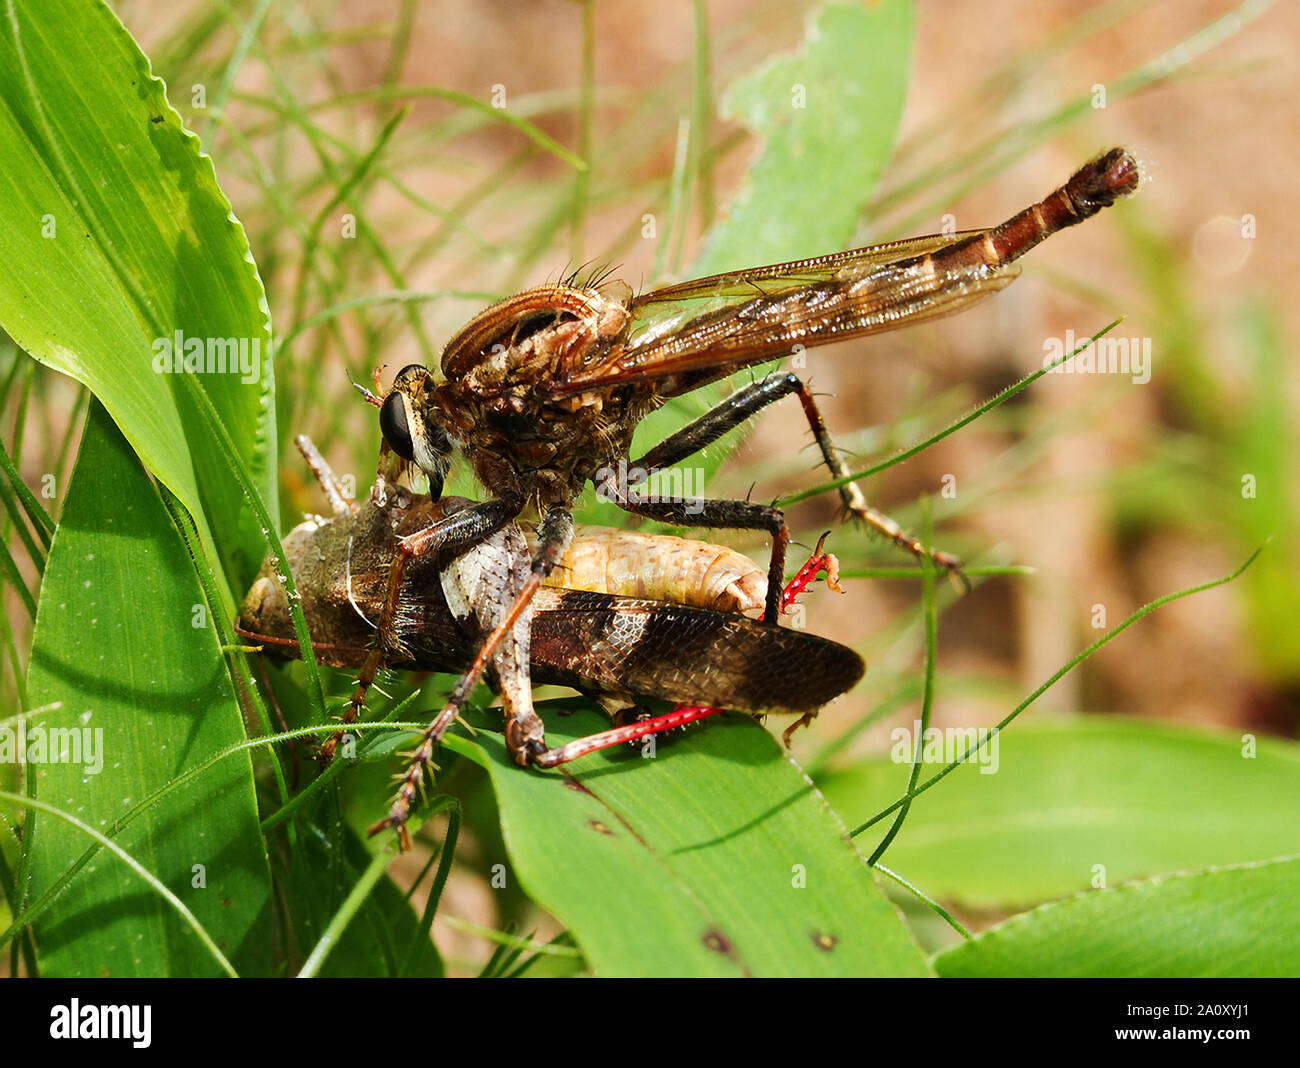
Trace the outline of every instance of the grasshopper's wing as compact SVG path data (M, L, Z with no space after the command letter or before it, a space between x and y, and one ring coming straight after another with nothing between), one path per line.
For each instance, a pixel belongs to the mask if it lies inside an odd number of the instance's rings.
M767 626L744 616L680 605L567 590L542 591L533 620L532 661L535 677L555 679L585 690L602 690L670 701L713 705L739 711L804 713L814 711L853 687L864 674L865 664L854 650L803 631Z

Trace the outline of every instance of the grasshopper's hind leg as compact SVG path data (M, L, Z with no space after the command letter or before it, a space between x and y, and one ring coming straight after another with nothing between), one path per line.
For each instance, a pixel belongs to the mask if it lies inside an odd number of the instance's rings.
M553 768L593 752L627 743L644 737L669 731L724 712L723 708L705 705L682 705L667 713L641 720L581 738L555 748L549 748L532 755L531 762L542 768Z

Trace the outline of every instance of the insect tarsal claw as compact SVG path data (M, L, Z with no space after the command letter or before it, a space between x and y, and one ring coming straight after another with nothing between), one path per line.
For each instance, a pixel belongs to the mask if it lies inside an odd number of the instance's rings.
M783 731L782 738L785 748L791 748L793 733L801 727L806 727L811 724L816 715L815 711L804 714L798 719L791 724Z

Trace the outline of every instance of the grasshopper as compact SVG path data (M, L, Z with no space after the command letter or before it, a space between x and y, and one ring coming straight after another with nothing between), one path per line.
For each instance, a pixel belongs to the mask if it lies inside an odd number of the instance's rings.
M800 630L764 624L741 613L761 608L768 598L763 571L733 550L672 537L580 528L553 579L587 588L545 585L509 628L483 671L504 704L506 743L518 763L554 767L591 752L704 719L725 709L754 713L787 713L798 717L785 734L811 721L821 707L857 684L866 667L853 649ZM427 555L412 559L395 594L390 581L402 538L473 506L465 499L392 491L384 505L349 500L329 466L302 436L297 442L332 506L333 517L307 519L282 539L317 658L329 666L362 669L375 658L378 619L390 609L395 623L379 657L389 668L457 672L470 667L456 688L468 691L476 653L530 574L530 548L524 531L513 521L459 554ZM532 681L569 685L600 703L619 725L610 730L551 749L532 701ZM269 558L240 607L239 631L273 654L295 656L298 650L286 600ZM428 724L386 817L369 830L397 829L402 849L410 845L405 823L438 742L453 720L444 712ZM819 548L784 592L780 603L786 608L822 569L835 589L837 562ZM678 707L662 716L636 720L639 700L673 701ZM321 747L332 755L339 733Z

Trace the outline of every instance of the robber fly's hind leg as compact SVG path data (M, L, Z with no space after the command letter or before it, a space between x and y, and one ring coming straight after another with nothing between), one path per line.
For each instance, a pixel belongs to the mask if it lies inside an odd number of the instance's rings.
M453 551L475 544L514 518L523 506L519 500L492 500L475 505L446 517L422 531L400 540L391 568L384 602L377 625L375 640L358 674L357 686L341 719L344 727L358 719L368 691L387 654L398 644L397 623L405 569L411 559L444 550ZM316 757L321 764L329 764L343 732L338 730L325 740Z
M599 496L634 514L680 526L732 529L764 530L772 537L772 550L769 568L767 593L762 623L775 626L778 619L786 553L789 537L783 513L775 507L749 501L705 499L688 502L683 500L651 500L643 496L634 488L621 485L613 471L596 486Z
M670 466L699 451L767 406L790 394L797 394L826 466L836 480L850 475L848 467L835 447L812 393L794 372L782 371L773 373L738 390L719 404L667 438L634 464L631 469L645 472L647 477L658 469ZM902 529L892 518L869 505L855 482L847 482L838 488L844 506L850 514L916 557L929 556L938 567L952 574L965 585L961 560L945 552L928 547Z
M510 632L541 586L563 557L572 540L574 526L571 513L566 508L554 507L546 513L538 530L538 545L531 564L531 573L516 597L482 645L474 660L455 685L444 708L426 728L399 783L398 790L386 817L369 828L368 834L372 836L389 828L397 829L401 849L409 848L410 840L406 825L410 810L423 784L425 768L431 763L433 752L446 730L459 714L474 686L482 676L498 646ZM547 749L540 719L534 714L528 719L511 718L506 725L507 746L517 763L524 764Z
M315 477L328 501L335 516L342 516L356 513L358 509L355 503L345 490L330 466L307 435L301 434L295 438L295 445Z

